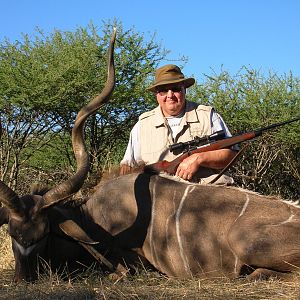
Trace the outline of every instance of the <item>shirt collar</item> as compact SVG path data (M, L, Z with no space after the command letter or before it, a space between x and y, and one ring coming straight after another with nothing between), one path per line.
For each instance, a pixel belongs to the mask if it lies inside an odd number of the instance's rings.
M185 108L186 112L184 116L183 117L183 124L187 123L191 123L198 122L198 117L196 112L197 104L186 100L186 104ZM154 118L154 125L157 127L161 126L165 124L165 117L164 117L162 112L160 106L158 106L153 110L155 111Z

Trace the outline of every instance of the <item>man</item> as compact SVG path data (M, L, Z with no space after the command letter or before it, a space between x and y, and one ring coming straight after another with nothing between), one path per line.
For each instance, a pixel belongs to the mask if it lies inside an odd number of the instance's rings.
M225 136L231 136L230 132L221 117L209 106L199 105L193 102L186 100L186 88L192 86L195 82L194 78L185 78L179 67L175 65L169 64L158 69L157 68L154 83L147 89L155 94L158 103L158 107L151 111L143 113L131 131L129 142L124 157L121 162L121 174L126 174L133 168L143 164L148 164L163 160L172 160L177 156L169 151L169 146L175 143L188 141L200 136L209 135L220 130L225 130ZM215 177L219 170L225 167L232 159L236 153L233 149L222 149L218 150L194 154L183 160L177 168L176 175L185 180L203 183L208 183ZM215 183L220 184L232 184L232 178L224 175Z

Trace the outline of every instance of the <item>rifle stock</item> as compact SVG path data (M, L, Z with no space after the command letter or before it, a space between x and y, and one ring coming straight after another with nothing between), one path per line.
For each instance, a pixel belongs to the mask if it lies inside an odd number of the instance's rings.
M184 153L177 157L172 161L168 161L164 160L145 166L145 170L149 170L157 173L163 171L173 175L175 174L178 166L185 158L192 154L205 152L228 148L236 144L242 143L242 142L253 139L258 136L262 135L263 131L269 130L293 122L300 120L300 117L283 122L279 123L273 124L269 126L255 130L251 132L248 132L240 134L220 140L213 142L212 143L195 149Z

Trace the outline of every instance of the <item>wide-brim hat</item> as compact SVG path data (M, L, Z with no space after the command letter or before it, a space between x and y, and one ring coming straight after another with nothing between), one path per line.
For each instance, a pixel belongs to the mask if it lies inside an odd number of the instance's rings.
M187 88L191 86L195 83L195 79L193 78L185 78L183 73L182 73L180 68L177 66L172 64L168 64L157 69L155 73L155 79L152 85L147 88L147 90L155 92L157 87L159 86L182 82L183 83L185 88Z

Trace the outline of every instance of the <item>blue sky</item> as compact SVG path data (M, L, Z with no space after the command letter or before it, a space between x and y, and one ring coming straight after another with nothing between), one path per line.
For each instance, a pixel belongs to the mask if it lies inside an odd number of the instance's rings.
M171 52L168 59L176 59L181 55L187 56L189 60L183 71L188 76L194 75L198 81L202 80L204 74L220 73L221 68L234 74L244 65L252 69L256 69L265 74L271 71L279 75L287 74L291 71L296 76L300 77L300 1L296 0L200 0L183 1L155 0L148 1L138 0L116 0L112 1L94 0L0 0L1 7L0 14L0 41L7 37L12 41L20 38L22 32L32 34L37 26L50 34L55 28L64 31L75 30L78 26L86 27L91 20L95 25L100 26L103 20L118 18L126 29L134 27L136 31L143 33L157 33L156 40Z

